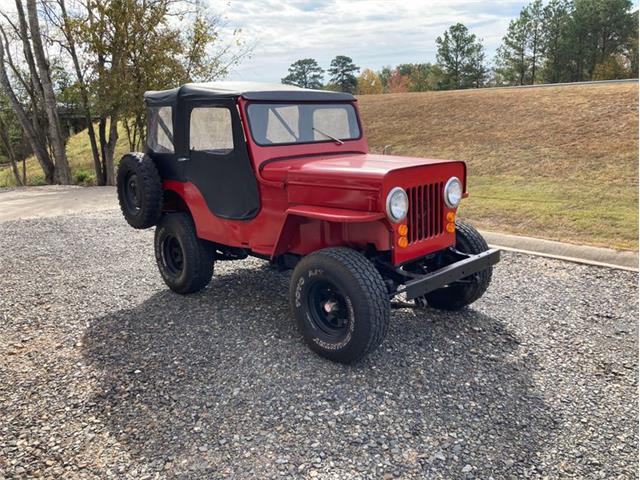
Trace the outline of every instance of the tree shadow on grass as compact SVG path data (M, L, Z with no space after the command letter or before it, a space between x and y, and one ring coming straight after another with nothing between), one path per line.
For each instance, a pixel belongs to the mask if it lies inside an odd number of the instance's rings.
M535 358L519 355L519 341L500 320L472 308L454 314L431 311L394 310L386 343L357 366L343 366L321 359L306 348L291 321L288 305L288 277L266 269L240 269L214 278L210 287L198 294L183 297L167 291L155 294L139 306L92 320L83 341L87 362L100 372L100 387L93 400L95 411L116 438L143 467L169 476L267 478L282 474L305 477L312 468L335 479L348 472L366 479L390 471L406 477L520 476L537 472L536 454L552 441L558 421L537 392L531 375L538 367Z

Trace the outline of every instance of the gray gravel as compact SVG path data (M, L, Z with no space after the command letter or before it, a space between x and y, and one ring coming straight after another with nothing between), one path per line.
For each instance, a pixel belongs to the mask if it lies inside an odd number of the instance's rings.
M287 277L258 260L218 263L216 278L204 292L183 298L167 291L153 262L152 232L131 230L116 211L0 224L0 479L39 476L73 478L425 478L521 478L525 477L636 478L638 474L637 321L638 320L637 274L505 253L488 294L469 309L458 314L405 309L393 310L390 330L384 346L357 366L347 367L325 361L307 349L289 319Z

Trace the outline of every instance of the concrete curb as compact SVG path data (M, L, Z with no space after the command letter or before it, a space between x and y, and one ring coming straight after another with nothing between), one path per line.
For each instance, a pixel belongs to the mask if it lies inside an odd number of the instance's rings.
M570 244L556 241L485 231L480 232L491 246L505 250L540 256L573 262L618 269L639 272L639 259L638 252L628 251L622 251L606 248Z

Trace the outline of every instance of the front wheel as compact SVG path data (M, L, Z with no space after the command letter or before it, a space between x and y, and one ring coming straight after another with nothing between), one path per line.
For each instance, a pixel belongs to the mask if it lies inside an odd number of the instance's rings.
M492 275L492 266L484 270L445 287L426 294L424 298L429 306L437 309L448 310L459 310L479 299L486 291L491 281ZM456 220L456 249L463 253L472 254L479 254L489 249L487 243L478 231L472 226L464 222Z
M327 248L306 256L297 265L292 276L290 293L291 307L299 329L310 348L322 356L341 363L352 363L358 361L381 344L388 329L390 313L390 303L386 287L380 274L369 260L356 251L348 248Z
M194 293L204 288L211 280L213 273L214 258L211 250L205 242L197 237L195 227L191 218L186 212L164 214L156 227L155 236L155 253L157 264L164 281L171 290L181 294Z

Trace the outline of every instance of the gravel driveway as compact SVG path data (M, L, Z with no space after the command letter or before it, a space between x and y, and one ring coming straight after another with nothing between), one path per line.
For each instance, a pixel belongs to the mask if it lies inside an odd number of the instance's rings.
M638 312L637 274L514 254L504 254L488 294L466 311L455 314L396 309L385 345L357 366L347 367L323 360L306 349L288 317L288 275L275 272L263 261L221 262L210 288L186 298L169 292L159 278L153 258L152 231L133 231L114 210L89 214L0 223L0 479L39 476L74 478L382 478L520 478L524 477L637 478L638 472L637 324Z

